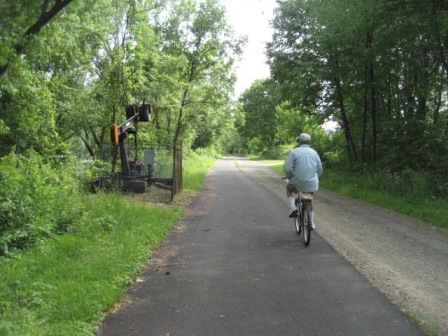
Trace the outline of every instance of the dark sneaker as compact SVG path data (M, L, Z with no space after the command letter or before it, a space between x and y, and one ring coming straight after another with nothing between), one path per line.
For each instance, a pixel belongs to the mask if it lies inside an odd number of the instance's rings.
M289 217L291 218L299 216L298 215L298 209L296 208L292 208L290 211Z

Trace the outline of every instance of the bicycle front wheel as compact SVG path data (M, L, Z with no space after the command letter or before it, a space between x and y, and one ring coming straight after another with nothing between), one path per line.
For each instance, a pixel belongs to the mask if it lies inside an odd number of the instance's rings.
M303 228L303 242L305 246L308 246L310 242L311 238L311 215L308 207L305 203L303 206L301 220L301 225Z

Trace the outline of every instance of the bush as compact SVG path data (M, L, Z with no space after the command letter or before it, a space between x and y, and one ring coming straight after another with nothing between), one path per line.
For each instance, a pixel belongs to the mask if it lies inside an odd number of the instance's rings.
M260 159L275 160L285 160L288 156L290 151L292 150L293 146L287 145L283 145L281 146L271 147L270 149L265 152L261 154Z
M52 233L58 233L67 231L76 216L80 216L82 210L78 199L79 185L74 178L73 165L67 162L63 162L53 165L44 162L43 158L31 151L28 155L21 155L11 154L1 159L0 164L0 256L10 255L21 249L31 246L41 239L47 237Z
M383 170L375 173L367 171L337 170L330 169L325 171L320 181L321 187L342 193L346 195L364 200L373 204L377 204L410 216L421 219L439 227L448 227L448 204L446 198L439 198L434 194L433 189L429 183L428 174L421 173L410 170L403 171L402 173L393 173Z

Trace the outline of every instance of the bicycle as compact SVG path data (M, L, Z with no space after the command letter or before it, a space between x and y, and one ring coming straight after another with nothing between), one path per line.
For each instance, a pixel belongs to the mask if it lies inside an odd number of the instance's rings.
M302 234L304 246L308 246L310 244L312 227L311 220L311 216L308 204L313 200L313 195L309 193L299 193L295 198L295 204L298 210L298 213L296 217L293 217L294 221L294 225L297 236ZM288 182L288 178L284 178Z
M299 210L298 212L298 216L294 217L294 224L296 232L299 236L303 231L303 242L305 246L309 246L311 239L311 234L312 228L310 211L308 205L313 200L313 195L308 193L299 193L299 194L295 201L296 202L296 206Z

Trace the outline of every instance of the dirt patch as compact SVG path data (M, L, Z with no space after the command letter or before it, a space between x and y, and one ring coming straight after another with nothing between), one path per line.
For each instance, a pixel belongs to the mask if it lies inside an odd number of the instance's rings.
M392 302L423 325L429 333L443 336L448 336L448 234L446 230L440 230L430 225L393 212L321 189L315 196L317 233L326 240ZM279 174L265 166L255 162L238 158L238 165L243 172L264 186L286 203L285 185Z
M151 186L146 189L146 192L142 193L131 193L127 196L129 199L143 203L160 204L171 204L171 191Z

